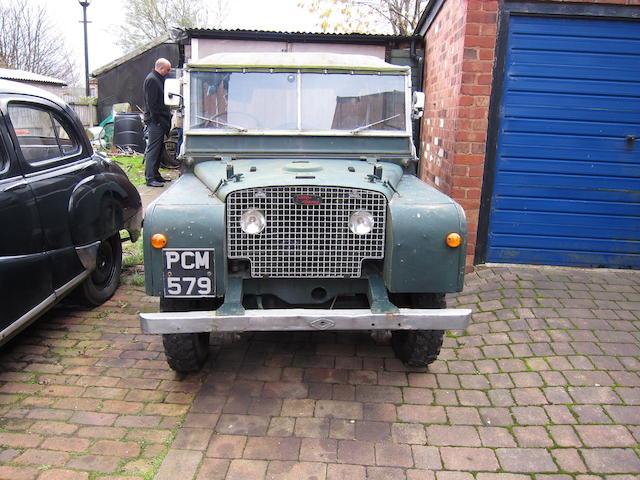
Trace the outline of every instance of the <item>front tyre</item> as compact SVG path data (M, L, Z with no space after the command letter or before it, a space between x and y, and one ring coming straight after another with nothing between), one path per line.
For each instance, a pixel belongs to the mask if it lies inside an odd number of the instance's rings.
M201 332L197 333L163 334L163 342L166 361L175 372L186 373L199 371L205 363L209 353L209 343L210 337L209 332ZM167 312L209 310L214 310L219 307L222 299L202 299L198 298L190 299L160 297L160 311Z
M423 367L432 363L436 360L440 352L443 341L444 330L398 330L392 332L392 346L396 356L406 365L416 367Z
M408 366L417 367L423 367L432 363L437 359L442 346L444 334L444 330L396 330L392 332L391 344L396 357ZM398 307L421 308L446 308L445 294L397 294L390 297Z
M209 332L201 333L163 334L163 342L166 360L172 370L177 372L186 373L199 371L208 357L209 337Z
M88 306L93 307L101 305L113 295L118 286L122 265L122 246L119 232L100 243L98 249L96 259L96 265L90 276L80 285L76 291L77 299L82 303Z

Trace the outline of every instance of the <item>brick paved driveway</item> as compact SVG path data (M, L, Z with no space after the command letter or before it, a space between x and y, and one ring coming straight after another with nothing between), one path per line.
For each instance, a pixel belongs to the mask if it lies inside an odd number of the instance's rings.
M393 358L390 347L374 344L365 334L263 334L247 336L232 345L212 346L212 360L201 374L178 378L164 363L159 337L140 335L136 311L158 308L138 287L121 288L109 304L88 312L58 308L0 352L0 479L14 479L273 479L542 480L632 480L640 474L640 272L496 266L482 267L468 278L465 293L449 300L451 305L470 305L475 311L473 323L465 332L450 332L440 359L427 370L405 368Z

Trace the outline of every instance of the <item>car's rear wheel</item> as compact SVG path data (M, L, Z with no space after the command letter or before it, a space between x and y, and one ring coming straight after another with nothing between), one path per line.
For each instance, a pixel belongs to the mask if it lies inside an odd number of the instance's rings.
M78 300L85 305L93 307L101 305L113 295L118 286L122 265L122 247L119 233L118 233L99 243L96 259L96 264L95 268L87 279L80 285L76 291L76 295Z
M440 352L444 336L444 330L396 330L391 332L392 334L391 342L395 355L404 363L409 366L419 367L423 367L432 363L436 360ZM424 308L446 308L445 294L428 294L401 294L392 299L399 307Z
M205 363L209 353L209 346L210 336L209 332L192 333L163 334L163 343L166 360L171 369L177 372L184 373L199 371ZM201 310L211 310L216 308L222 300L214 299L174 299L161 297L160 302L160 310L164 312L194 311Z

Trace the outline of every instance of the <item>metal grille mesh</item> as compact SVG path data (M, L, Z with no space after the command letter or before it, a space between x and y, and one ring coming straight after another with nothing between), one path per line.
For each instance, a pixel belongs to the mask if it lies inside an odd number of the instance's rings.
M370 190L317 186L288 186L249 189L233 192L227 198L227 223L228 257L232 259L250 259L252 277L299 278L327 278L360 277L363 259L383 259L386 212L386 199L383 194ZM245 234L241 229L239 223L242 213L249 209L258 209L265 215L267 227L260 234L254 235ZM357 210L366 210L374 216L375 222L373 230L368 235L354 235L348 227L349 216ZM320 205L298 205L292 199L298 195L309 195L321 197Z

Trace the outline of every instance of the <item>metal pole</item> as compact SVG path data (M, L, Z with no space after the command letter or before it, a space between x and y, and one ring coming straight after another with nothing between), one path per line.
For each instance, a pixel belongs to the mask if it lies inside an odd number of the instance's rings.
M90 95L89 74L88 51L87 17L87 8L88 4L82 3L83 10L83 14L84 20L83 18L84 28L84 43L85 65L85 72L86 92L86 96L89 97Z

